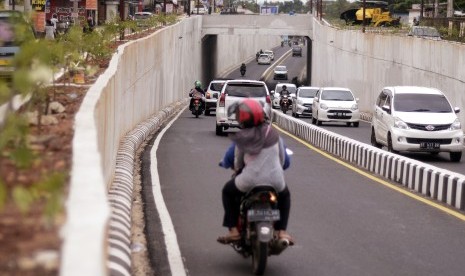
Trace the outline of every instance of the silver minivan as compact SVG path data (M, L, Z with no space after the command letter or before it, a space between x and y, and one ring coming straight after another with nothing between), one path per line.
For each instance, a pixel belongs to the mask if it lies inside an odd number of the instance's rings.
M380 148L385 145L389 151L394 152L406 151L413 152L428 152L435 154L442 152L450 152L450 159L454 162L459 162L461 159L463 147L463 132L461 127L461 123L456 114L461 110L457 107L453 108L445 95L438 89L426 87L406 86L395 86L393 87L386 87L382 89L375 103L371 128L371 144L376 147Z

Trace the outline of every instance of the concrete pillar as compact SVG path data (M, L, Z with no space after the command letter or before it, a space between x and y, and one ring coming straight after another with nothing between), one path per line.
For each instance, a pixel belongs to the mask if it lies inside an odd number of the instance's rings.
M105 18L107 22L111 20L116 17L119 17L119 8L118 10L119 5L119 1L107 1L105 2L106 6L106 14Z

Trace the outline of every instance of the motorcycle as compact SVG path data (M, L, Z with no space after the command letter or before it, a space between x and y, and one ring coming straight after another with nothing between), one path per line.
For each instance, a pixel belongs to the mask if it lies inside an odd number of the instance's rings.
M287 95L283 95L281 99L281 110L285 115L286 113L289 109L290 103L290 101Z
M241 76L244 76L246 72L246 69L242 68L240 70Z
M197 119L203 112L202 95L201 93L197 92L195 92L192 96L193 100L193 104L192 113Z
M262 275L265 270L267 262L267 257L271 255L279 255L290 245L288 240L284 239L278 239L274 232L274 222L280 220L280 213L278 208L277 194L273 187L265 186L257 186L241 198L241 202L240 215L237 227L241 235L240 240L230 243L234 250L246 258L252 257L252 270L255 275Z

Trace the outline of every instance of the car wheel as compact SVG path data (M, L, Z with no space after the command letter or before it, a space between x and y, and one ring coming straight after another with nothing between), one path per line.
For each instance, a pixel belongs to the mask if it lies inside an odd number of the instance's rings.
M316 124L316 120L312 115L312 124Z
M372 128L371 135L371 145L377 148L382 148L382 145L377 142L376 139L374 128Z
M392 144L392 140L391 135L392 134L388 133L387 146L388 151L392 153L398 153L398 151L394 150Z
M350 122L346 122L346 126L350 127L351 125L351 123Z
M216 125L216 135L218 136L222 136L224 135L223 128L222 126L218 125Z
M354 122L353 125L355 127L359 127L359 122Z
M295 113L295 117L298 118L299 118L299 114L297 113Z
M450 152L450 158L452 162L460 162L462 156L462 152L461 151L459 152Z
M205 116L209 116L210 114L210 110L205 110Z

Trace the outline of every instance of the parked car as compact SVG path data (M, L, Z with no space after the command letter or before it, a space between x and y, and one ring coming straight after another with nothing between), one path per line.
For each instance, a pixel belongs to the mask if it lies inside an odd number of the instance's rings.
M271 59L269 55L262 53L264 54L260 54L257 61L258 61L258 64L263 65L263 64L266 65L270 65L271 63Z
M197 4L199 5L192 6L191 14L206 14L207 12L207 11L206 7L202 4Z
M219 98L217 102L216 113L216 135L223 135L226 129L240 127L235 117L235 113L228 117L228 108L246 98L251 98L259 101L262 105L267 116L271 116L271 101L269 92L267 86L264 81L248 80L227 80L224 84Z
M302 54L302 47L298 45L294 45L293 47L292 45L292 56L300 56L301 58Z
M154 16L154 14L150 12L138 12L134 13L134 19L136 22L137 26L142 27L146 27L149 25L147 21L147 20L153 16Z
M297 89L295 97L292 98L294 104L292 106L292 116L297 118L302 115L311 115L312 113L312 109L313 99L319 89L318 87L304 86L302 86Z
M205 103L206 105L205 110L205 114L206 116L210 115L210 112L216 110L217 103L219 96L220 93L223 86L226 81L226 79L215 79L210 82L206 90L205 97Z
M295 92L296 94L297 89L296 85L292 83L278 83L277 85L276 83L275 89L271 91L272 101L272 108L280 109L280 93L282 89L283 85L286 85L286 89L290 92L290 98L295 97Z
M425 87L405 86L384 87L376 100L372 119L371 136L371 141L372 145L379 148L386 146L388 151L395 152L403 151L418 152L429 152L435 154L442 152L450 152L450 159L454 162L459 162L462 156L463 144L463 133L460 122L456 114L461 110L457 107L453 108L446 96L438 89Z
M274 61L274 52L271 50L264 50L263 52L264 54L268 54L269 55L271 60Z
M286 66L282 65L278 66L276 66L274 70L274 74L273 79L276 80L288 80L288 71Z
M358 106L358 98L355 98L351 90L347 88L335 87L324 87L319 89L313 100L312 107L312 123L315 124L320 125L324 122L345 122L349 127L352 123L354 127L359 127L360 113Z
M441 37L438 31L435 27L425 26L412 26L412 27L409 32L408 35L409 36L424 38L435 40L441 40Z
M15 69L13 63L15 55L19 53L21 45L24 41L21 39L31 39L36 37L36 34L33 29L31 25L28 24L24 17L23 13L17 11L5 10L0 12L0 78L7 79L11 79L12 76ZM27 32L20 35L21 36L16 36L14 25L19 23L23 24L29 27L25 29Z

